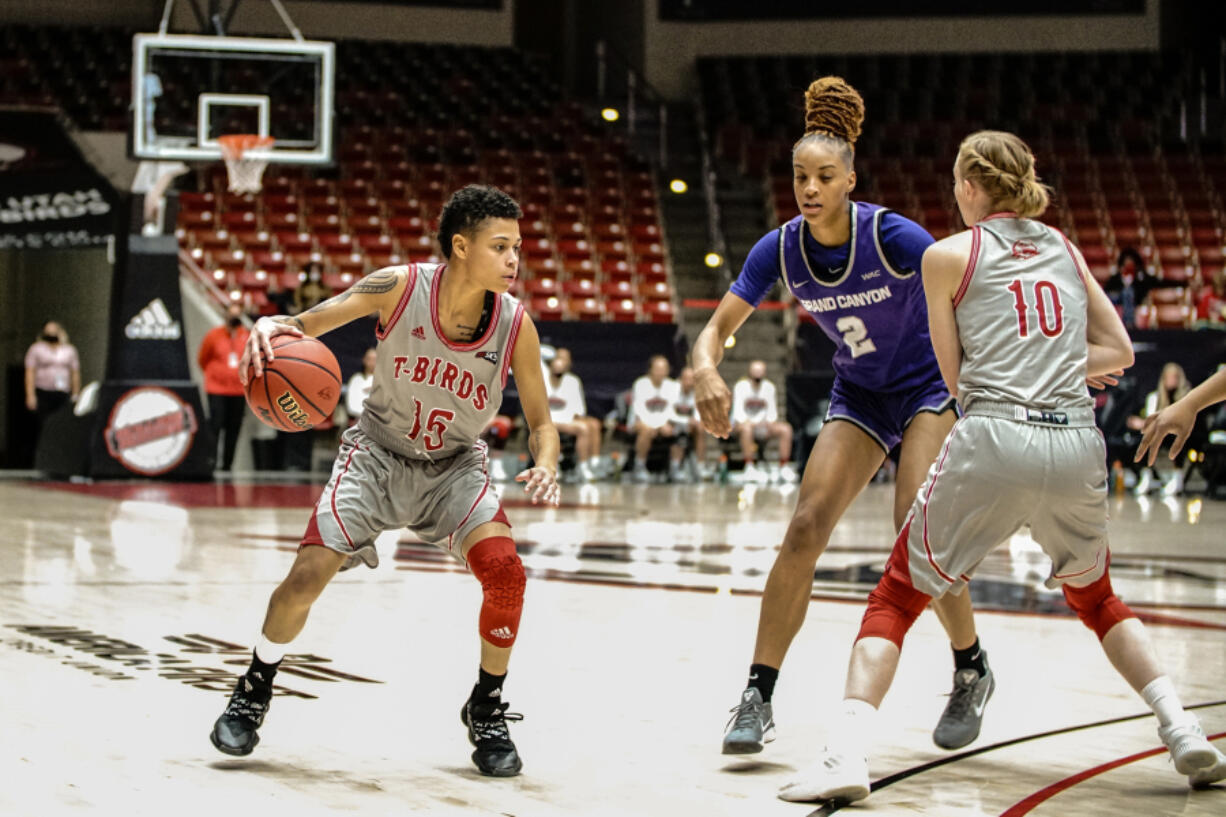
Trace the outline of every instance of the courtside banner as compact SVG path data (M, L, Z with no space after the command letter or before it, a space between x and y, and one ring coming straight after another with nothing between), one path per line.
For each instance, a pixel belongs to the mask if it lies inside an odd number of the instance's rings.
M0 113L0 249L56 249L103 244L114 234L119 200L113 188L83 157L65 130L57 114L43 110L2 109Z

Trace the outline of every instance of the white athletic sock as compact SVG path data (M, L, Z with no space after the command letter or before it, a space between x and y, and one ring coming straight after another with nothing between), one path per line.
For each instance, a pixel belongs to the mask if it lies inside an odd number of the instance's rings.
M261 633L260 637L255 647L255 653L259 660L267 664L276 664L284 658L288 644L281 644L273 642Z
M1141 696L1154 712L1162 727L1187 720L1188 715L1183 708L1172 680L1168 676L1162 675L1150 682L1141 692Z
M832 731L832 737L837 743L837 748L851 755L867 758L873 740L876 723L877 709L867 702L857 699L849 698L844 700Z

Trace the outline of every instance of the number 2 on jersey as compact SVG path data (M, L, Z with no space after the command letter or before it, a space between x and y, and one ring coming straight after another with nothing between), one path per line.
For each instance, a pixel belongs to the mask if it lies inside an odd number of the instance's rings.
M850 350L853 359L865 354L876 352L876 347L873 341L868 336L867 329L864 323L859 317L851 316L844 316L837 321L836 328L842 335L843 340Z
M435 408L430 411L425 424L426 432L424 439L424 444L427 451L437 451L443 448L443 438L447 430L447 423L455 419L455 412L450 410ZM422 429L422 420L421 416L423 407L419 400L413 398L415 406L413 426L406 436L411 442L416 442L421 435Z
M1038 326L1044 336L1051 338L1059 336L1063 330L1063 307L1055 284L1047 280L1038 280L1033 287L1033 294L1038 317ZM1019 336L1026 339L1029 334L1028 305L1025 296L1023 284L1020 279L1015 279L1006 287L1014 296L1019 323Z

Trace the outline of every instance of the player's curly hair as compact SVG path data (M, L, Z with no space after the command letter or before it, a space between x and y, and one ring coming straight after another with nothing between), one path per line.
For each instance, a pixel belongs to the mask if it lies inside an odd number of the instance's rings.
M964 139L960 146L955 165L959 175L976 183L992 198L992 210L1014 212L1023 217L1032 218L1039 216L1048 208L1051 190L1037 179L1033 153L1022 139L1008 132L985 130L973 133Z
M857 90L840 77L826 76L812 81L805 93L805 135L794 144L794 151L807 141L818 140L826 142L838 149L846 163L850 166L854 157L854 146L861 132L865 111L863 99Z
M495 187L484 185L468 185L453 193L440 213L438 239L444 258L451 258L452 240L456 234L473 235L487 218L521 219L523 213L517 202L509 195Z

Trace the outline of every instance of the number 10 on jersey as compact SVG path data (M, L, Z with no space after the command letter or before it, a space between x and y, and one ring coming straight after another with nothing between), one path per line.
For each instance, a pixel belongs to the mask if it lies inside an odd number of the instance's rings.
M1051 338L1059 336L1063 330L1063 308L1056 285L1048 280L1039 280L1033 284L1033 297L1038 317L1038 327L1044 336ZM1015 279L1006 287L1014 296L1015 302L1014 306L1018 315L1019 327L1018 331L1021 338L1027 338L1029 334L1029 308L1025 295L1024 283L1019 279Z

